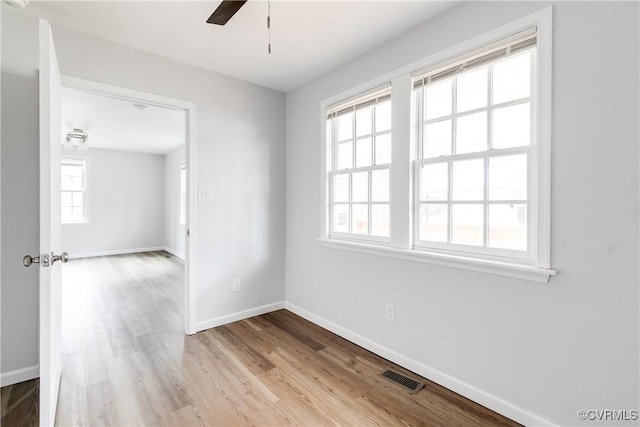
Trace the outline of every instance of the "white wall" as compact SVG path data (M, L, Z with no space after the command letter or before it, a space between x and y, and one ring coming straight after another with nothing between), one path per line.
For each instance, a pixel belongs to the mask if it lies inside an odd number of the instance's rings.
M191 232L197 243L196 275L194 279L197 295L197 320L204 326L238 312L280 302L284 299L284 124L285 98L283 94L229 77L62 28L52 27L62 74L190 101L197 104L197 163L197 186L209 188L214 202L198 204ZM21 266L23 254L36 252L38 248L38 176L37 21L20 15L20 11L4 9L2 16L2 248L2 373L37 364L37 271ZM243 279L243 291L232 294L234 278Z
M552 185L552 266L560 272L546 285L455 269L326 248L317 243L320 227L320 101L547 6L539 2L471 2L462 5L314 81L287 94L286 201L286 298L293 308L326 324L411 363L428 376L439 370L445 382L528 424L549 421L565 425L584 424L575 416L579 409L638 409L639 348L638 149L639 50L638 3L558 2L554 6ZM384 319L384 303L395 303L396 323Z
M1 243L2 247L1 270L1 360L2 384L28 379L38 375L38 269L26 268L22 266L22 257L27 254L37 255L39 242L39 224L38 137L38 110L37 59L37 25L33 24L33 31L8 30L7 20L11 13L3 9L2 17L1 146L1 214L2 228Z
M164 192L165 196L164 203L164 225L163 246L176 256L184 258L185 250L185 225L180 223L181 209L181 168L185 163L185 147L182 146L164 156Z
M84 224L63 225L62 233L62 246L72 257L77 256L103 254L159 247L163 247L164 197L164 155L91 148L85 151L63 150L62 157L84 158L87 162L88 193L88 222Z

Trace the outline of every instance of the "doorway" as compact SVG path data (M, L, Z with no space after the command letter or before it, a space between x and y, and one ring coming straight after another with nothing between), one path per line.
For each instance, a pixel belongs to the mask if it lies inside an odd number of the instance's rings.
M178 192L183 191L178 200L179 210L176 216L181 222L170 228L172 248L156 245L140 247L130 240L126 249L156 250L168 248L168 252L184 258L184 333L190 335L196 333L196 318L195 295L191 280L194 276L195 242L192 236L195 226L195 149L195 104L190 102L68 76L62 76L63 91L68 90L88 95L97 96L111 100L113 105L124 102L133 110L153 110L166 113L179 113L183 115L182 132L184 147L181 161L178 147L165 154L165 165L176 169L170 181L177 182ZM66 195L64 201L65 211L71 220L81 221L95 214L91 209L91 203L83 204L85 211L79 213L78 206L73 197ZM68 158L73 163L74 158L82 158L82 150L64 150L63 157L70 151ZM81 145L82 141L74 139L72 134L68 145ZM85 173L91 174L91 159L87 159L89 163L85 163ZM86 198L90 201L92 188L85 188ZM118 159L111 178L116 180ZM82 226L79 226L76 235L82 236ZM93 251L99 254L108 254L108 251ZM65 134L75 130L63 128ZM91 130L78 128L80 133ZM77 170L82 166L81 162L75 165ZM178 234L182 234L183 238L179 239ZM120 129L111 129L117 133ZM152 145L154 141L146 141ZM92 255L89 249L87 255Z

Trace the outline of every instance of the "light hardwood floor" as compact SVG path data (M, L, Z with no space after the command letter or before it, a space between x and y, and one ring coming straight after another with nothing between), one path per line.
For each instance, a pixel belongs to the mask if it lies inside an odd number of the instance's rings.
M225 425L384 425L485 426L517 424L436 384L427 381L287 311L283 310L187 336L183 332L183 262L163 252L75 260L66 266L64 275L63 370L56 425L175 425L186 426ZM428 383L422 391L412 395L379 377L379 372L390 367ZM23 418L21 424L11 424L15 418L5 417L5 406L12 400L2 395L3 425L35 425L33 415Z

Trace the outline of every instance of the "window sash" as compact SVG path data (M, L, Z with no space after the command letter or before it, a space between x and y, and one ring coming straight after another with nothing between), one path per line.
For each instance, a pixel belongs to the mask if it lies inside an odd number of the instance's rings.
M332 237L358 241L384 243L389 243L391 237L374 234L373 206L387 206L389 211L388 232L390 236L391 218L391 208L390 195L388 201L373 201L372 192L372 173L376 171L389 170L389 188L391 180L391 163L377 164L376 151L377 138L392 134L392 128L376 131L376 113L375 106L391 100L391 84L385 84L363 94L362 93L344 101L334 104L327 109L327 147L329 151L329 169L327 175L328 197L328 235ZM353 175L363 172L367 173L367 201L353 201ZM371 133L357 136L357 128L356 115L357 111L370 106L374 106L371 112ZM367 234L354 232L353 226L354 222L353 209L357 205L367 205ZM366 166L357 166L357 141L371 138L370 147L371 164ZM348 196L347 201L335 201L334 192L334 177L343 175L348 176ZM340 116L353 112L351 127L351 137L338 141L338 129L337 122ZM336 231L334 216L336 206L347 206L348 217L347 224L348 232ZM351 167L339 169L338 147L343 144L351 144Z
M83 223L87 221L87 213L88 209L87 202L87 183L86 160L82 159L67 159L61 160L61 211L70 210L73 217L73 212L77 209L81 210L82 214L80 219L67 218L61 213L61 223L66 224ZM62 199L64 194L68 194L71 200L71 204L63 204ZM75 194L81 194L82 204L74 204ZM74 181L79 178L81 185L65 185L66 181ZM65 170L70 171L79 169L79 173L75 174L73 172L65 173Z
M464 254L492 259L511 259L530 262L534 262L537 254L537 185L537 143L536 139L538 94L537 89L537 49L534 43L537 39L535 34L513 42L525 47L518 49L517 55L530 50L530 96L496 104L492 104L492 91L493 77L491 72L493 65L509 57L509 45L501 48L501 56L480 55L480 58L488 59L474 68L489 66L487 85L487 106L461 112L456 111L456 85L459 72L458 64L445 69L457 71L446 76L453 79L451 92L452 102L450 114L426 120L424 99L426 89L436 81L429 79L430 74L424 74L414 81L413 88L414 128L416 157L413 162L414 174L413 243L412 248L419 251L435 251L445 254ZM506 201L489 199L488 194L489 159L514 154L525 154L527 158L527 198L523 200ZM490 226L489 209L491 205L509 204L505 202L526 206L527 217L526 238L526 250L504 249L489 246L489 236ZM498 109L523 104L528 102L530 106L529 122L530 126L529 145L505 148L493 148L492 134L493 122L493 112ZM483 198L478 200L452 200L452 165L459 160L483 159ZM455 150L456 144L456 119L485 111L487 115L487 149L475 152L457 154ZM482 245L466 245L453 242L453 206L463 204L482 205ZM447 243L420 239L421 205L447 205ZM427 201L421 200L423 165L447 163L448 173L448 197L446 201ZM424 129L426 125L447 120L451 120L451 154L424 158ZM441 68L432 72L438 75L444 74Z

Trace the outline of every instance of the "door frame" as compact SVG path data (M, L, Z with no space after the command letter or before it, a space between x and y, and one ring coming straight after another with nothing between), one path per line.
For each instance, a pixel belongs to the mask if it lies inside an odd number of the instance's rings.
M121 99L176 109L185 110L185 163L187 171L186 193L187 201L186 206L187 210L186 214L185 235L185 305L184 309L185 333L191 335L197 333L197 322L196 273L196 207L196 155L197 149L196 126L196 104L192 102L122 87L79 78L62 74L62 87L73 88Z

